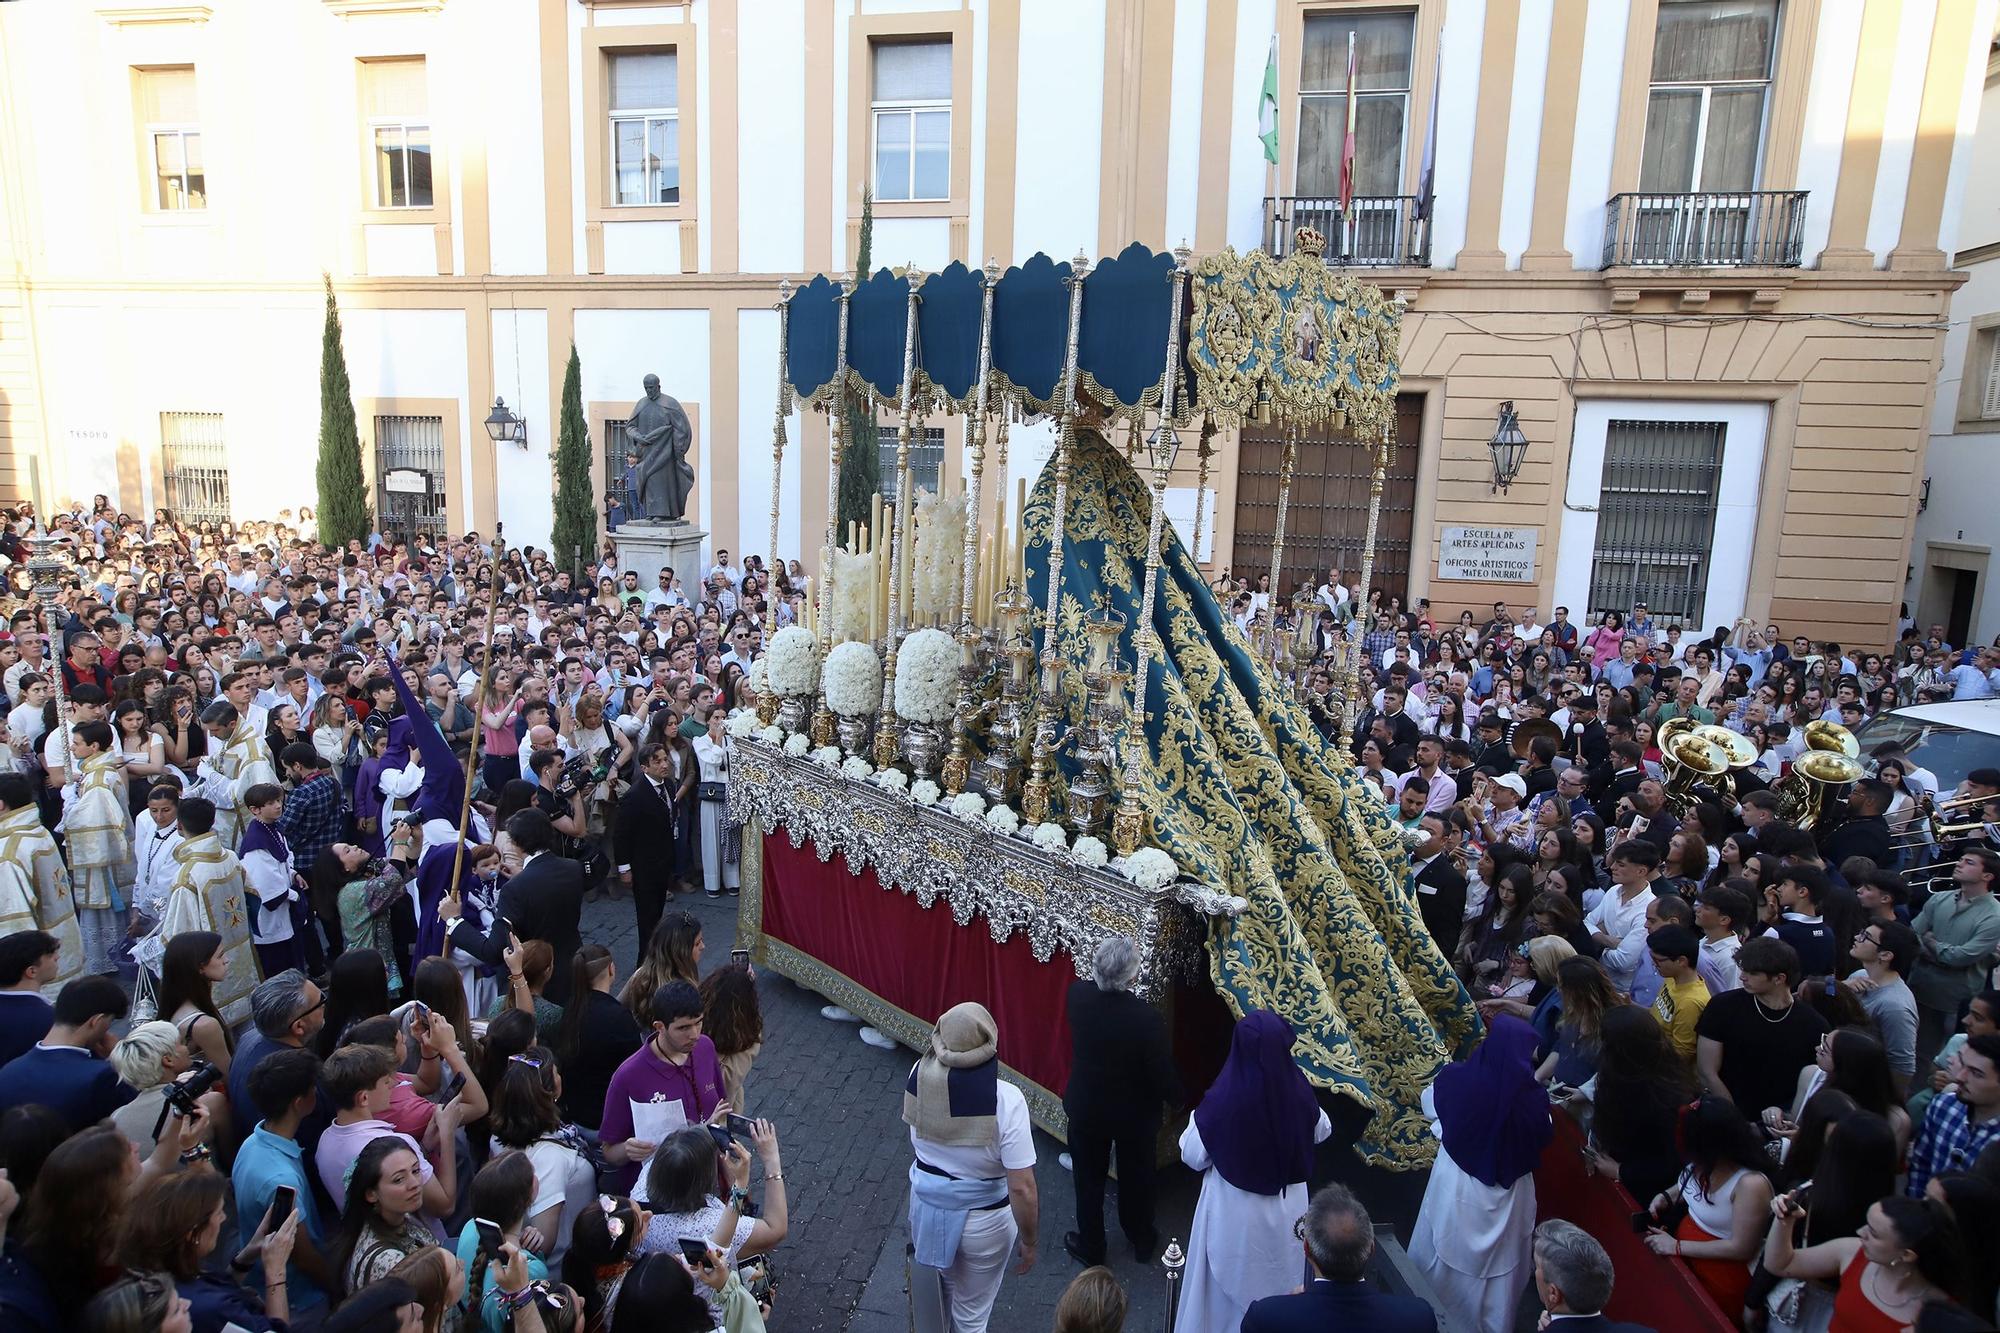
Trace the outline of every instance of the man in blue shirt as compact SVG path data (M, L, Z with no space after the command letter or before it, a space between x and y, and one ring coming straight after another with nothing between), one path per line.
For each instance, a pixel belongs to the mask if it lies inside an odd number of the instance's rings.
M59 994L54 1009L52 1026L42 1041L0 1069L0 1111L27 1104L41 1104L61 1115L75 1132L94 1124L134 1098L135 1090L123 1084L105 1058L116 1041L110 1027L126 1016L130 1003L113 977L88 976L70 980Z
M40 1042L53 1025L54 1009L41 995L41 989L58 971L58 943L52 935L38 930L24 930L0 938L0 1066L4 1066Z
M241 1245L247 1245L280 1188L290 1188L301 1220L287 1272L288 1301L293 1315L324 1305L334 1282L325 1257L327 1239L298 1138L300 1125L313 1114L318 1098L319 1058L310 1050L281 1047L260 1061L248 1079L248 1094L262 1118L239 1149L231 1173Z

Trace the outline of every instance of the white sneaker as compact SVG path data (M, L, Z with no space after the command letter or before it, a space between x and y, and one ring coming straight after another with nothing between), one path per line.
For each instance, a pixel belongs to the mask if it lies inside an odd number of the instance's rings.
M865 1026L860 1029L859 1035L862 1041L870 1046L885 1050L894 1050L899 1045L894 1039L874 1028L869 1026Z
M859 1017L846 1009L836 1005L826 1005L820 1011L821 1017L828 1020L837 1022L856 1023L860 1022Z

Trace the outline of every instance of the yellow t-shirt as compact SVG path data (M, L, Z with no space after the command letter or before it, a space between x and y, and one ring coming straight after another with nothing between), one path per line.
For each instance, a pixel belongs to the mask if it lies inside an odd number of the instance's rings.
M1665 1030L1676 1052L1691 1064L1695 1057L1697 1045L1696 1024L1710 997L1707 985L1698 975L1690 974L1684 981L1664 979L1653 1005L1654 1014Z

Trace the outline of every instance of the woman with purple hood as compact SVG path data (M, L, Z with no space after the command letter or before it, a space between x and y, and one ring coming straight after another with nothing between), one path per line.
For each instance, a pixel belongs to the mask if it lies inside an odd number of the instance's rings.
M1297 1288L1303 1273L1292 1225L1305 1211L1315 1144L1330 1136L1331 1124L1292 1056L1294 1030L1274 1012L1251 1011L1236 1025L1227 1062L1189 1121L1179 1143L1183 1162L1202 1173L1202 1186L1192 1227L1176 1329L1181 1333L1236 1333L1251 1302Z
M1532 1173L1554 1132L1545 1088L1534 1077L1538 1037L1529 1023L1504 1013L1493 1018L1486 1037L1468 1058L1446 1066L1423 1095L1423 1108L1441 1142L1408 1250L1434 1286L1451 1326L1488 1333L1505 1333L1515 1327L1515 1308L1530 1271L1537 1204Z

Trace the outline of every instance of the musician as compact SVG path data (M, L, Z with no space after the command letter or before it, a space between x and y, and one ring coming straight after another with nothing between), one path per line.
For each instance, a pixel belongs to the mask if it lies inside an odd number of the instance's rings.
M1553 735L1537 734L1529 742L1526 765L1523 775L1528 794L1530 798L1555 789L1558 780L1552 764L1558 752L1558 741Z
M1886 815L1893 793L1887 784L1875 778L1863 778L1855 784L1845 803L1844 813L1823 839L1824 859L1828 864L1838 866L1853 856L1863 856L1880 866L1892 865L1896 856Z
M1612 774L1598 798L1595 807L1598 814L1607 824L1615 822L1618 804L1621 798L1631 795L1648 777L1644 764L1642 746L1628 737L1613 741L1610 747Z
M1512 751L1506 742L1506 720L1496 710L1489 708L1482 711L1477 722L1477 744L1475 767L1497 773L1508 773L1514 770L1516 761Z
M1611 776L1609 739L1599 718L1597 702L1593 691L1579 691L1568 700L1569 713L1566 751L1572 762L1578 764L1591 775L1592 784L1596 785L1599 775L1607 782Z

